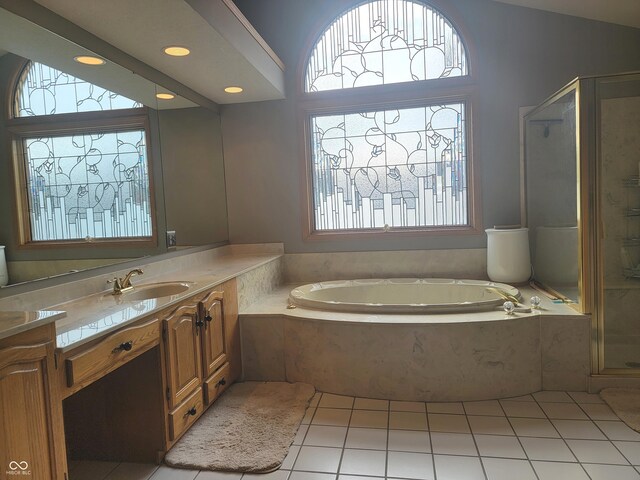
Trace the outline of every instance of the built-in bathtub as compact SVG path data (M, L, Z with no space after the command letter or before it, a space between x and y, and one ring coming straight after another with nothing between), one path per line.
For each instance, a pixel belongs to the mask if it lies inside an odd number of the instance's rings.
M410 313L414 314L479 312L493 310L500 307L509 296L519 300L521 297L518 289L507 284L476 280L432 279L428 278L401 278L399 279L366 279L331 281L308 284L295 288L290 292L289 299L293 305L304 307L331 311L365 313Z
M306 382L325 392L361 397L419 401L445 401L478 400L519 396L544 389L578 391L585 390L589 366L590 319L567 306L555 304L544 297L540 310L518 311L509 316L502 308L503 299L496 289L504 294L518 296L522 304L529 304L530 297L539 293L527 286L516 288L503 284L470 280L386 279L318 282L305 285L283 285L240 311L244 380ZM382 298L398 286L406 291L390 293L391 301ZM411 298L418 291L419 299ZM404 295L402 304L396 300Z

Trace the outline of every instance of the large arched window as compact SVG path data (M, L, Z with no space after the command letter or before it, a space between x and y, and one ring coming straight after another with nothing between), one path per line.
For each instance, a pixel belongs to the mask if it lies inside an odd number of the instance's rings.
M374 0L352 8L334 20L319 37L307 57L301 99L307 122L307 142L308 234L431 230L474 231L475 218L470 147L471 84L467 51L459 32L440 11L422 1L396 0Z
M119 240L152 242L154 234L149 162L147 156L147 116L142 104L37 62L28 62L21 73L14 89L12 118L8 121L8 127L14 137L15 170L17 175L20 234L20 244L111 242Z

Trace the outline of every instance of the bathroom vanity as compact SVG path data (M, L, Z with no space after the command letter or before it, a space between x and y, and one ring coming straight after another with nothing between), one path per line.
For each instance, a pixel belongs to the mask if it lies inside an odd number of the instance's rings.
M184 270L180 272L189 288L177 295L133 301L102 291L55 306L59 311L26 312L0 312L0 465L13 471L30 471L33 479L68 479L67 459L82 459L159 462L164 454L242 373L238 313L237 277L261 264L277 259L279 255L227 255L205 268Z

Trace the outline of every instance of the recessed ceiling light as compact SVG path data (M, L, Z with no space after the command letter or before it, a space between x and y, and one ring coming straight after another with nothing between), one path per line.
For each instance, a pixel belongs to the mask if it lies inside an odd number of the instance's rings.
M225 92L234 94L243 92L243 88L242 87L234 86L229 86L224 89Z
M158 99L167 100L174 99L175 97L175 95L170 93L157 93L156 96Z
M79 56L73 57L75 61L82 64L95 66L102 65L103 65L107 62L103 59L95 56L81 55Z
M171 56L186 56L190 54L190 50L186 47L182 46L172 45L173 46L168 46L163 49L164 53Z

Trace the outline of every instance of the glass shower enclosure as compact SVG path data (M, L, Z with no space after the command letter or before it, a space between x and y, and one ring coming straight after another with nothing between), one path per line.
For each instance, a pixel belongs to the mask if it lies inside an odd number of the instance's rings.
M557 299L569 304L582 313L591 314L593 319L592 370L593 374L640 375L640 72L616 75L578 78L524 116L524 192L526 208L523 221L529 228L535 281Z

